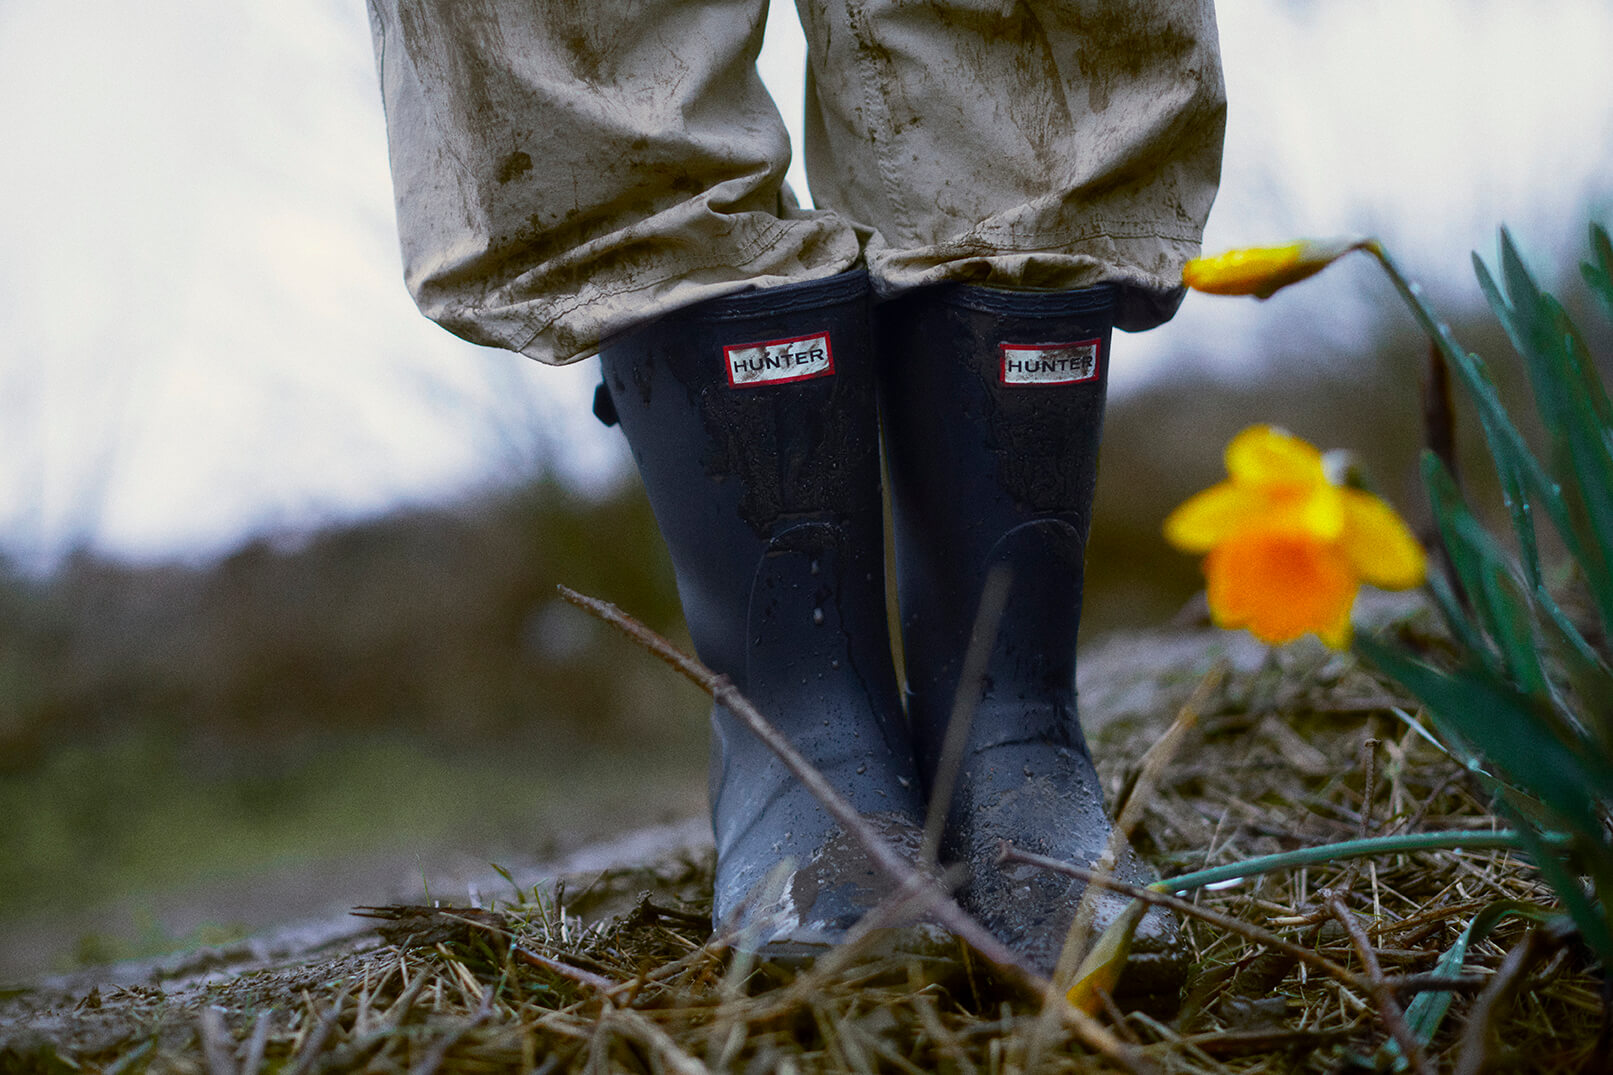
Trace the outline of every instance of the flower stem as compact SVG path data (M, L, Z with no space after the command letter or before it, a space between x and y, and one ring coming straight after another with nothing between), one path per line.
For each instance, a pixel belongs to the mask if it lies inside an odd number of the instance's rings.
M1306 865L1379 855L1443 849L1518 850L1526 846L1518 832L1508 830L1493 832L1430 832L1361 838L1274 854L1192 872L1153 883L1149 887L1162 892L1181 893L1212 885ZM1566 846L1570 838L1559 833L1542 833L1542 839L1550 847Z

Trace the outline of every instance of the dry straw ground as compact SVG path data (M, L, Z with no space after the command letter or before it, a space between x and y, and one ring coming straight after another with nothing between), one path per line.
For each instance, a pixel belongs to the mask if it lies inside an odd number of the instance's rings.
M760 968L708 942L709 857L685 852L556 885L527 889L491 907L382 908L378 934L270 965L142 986L24 990L0 1002L0 1069L17 1071L376 1072L708 1072L1334 1072L1388 1068L1385 1045L1412 998L1439 976L1454 1000L1442 1027L1411 1061L1412 1071L1608 1071L1607 991L1575 939L1512 918L1472 948L1460 975L1434 975L1435 963L1479 911L1499 901L1552 902L1531 867L1507 852L1442 851L1390 856L1273 874L1194 897L1217 921L1189 918L1193 971L1179 1002L1143 1010L1108 1004L1106 1056L1090 1048L1094 1039L967 956L924 964L894 960L792 975ZM1344 657L1296 646L1280 653L1231 661L1146 800L1135 842L1167 874L1369 833L1499 829L1478 784L1397 716L1415 711ZM1124 801L1143 756L1227 641L1198 629L1120 637L1108 644L1128 667L1149 670L1094 701L1122 711L1094 736L1111 802Z

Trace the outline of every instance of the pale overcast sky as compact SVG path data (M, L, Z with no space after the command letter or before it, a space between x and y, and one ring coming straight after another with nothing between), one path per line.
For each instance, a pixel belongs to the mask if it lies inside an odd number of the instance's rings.
M362 0L277 0L274 4L0 0L0 147L0 252L0 548L11 556L40 563L78 540L138 558L216 553L254 532L284 532L463 491L516 464L540 430L557 468L580 482L620 472L626 452L587 412L594 375L587 367L557 371L462 343L418 316L401 285L378 93ZM1218 9L1232 106L1224 183L1205 244L1211 249L1310 234L1372 231L1388 238L1415 272L1465 282L1468 249L1490 250L1495 223L1508 221L1530 250L1581 249L1587 203L1613 214L1613 95L1605 73L1613 45L1613 7L1600 0L1351 0L1223 0ZM1287 299L1265 305L1193 298L1172 325L1117 347L1118 389L1190 361L1236 371ZM763 69L793 130L798 128L801 47L788 4L774 11ZM1363 315L1349 278L1289 302L1319 332Z

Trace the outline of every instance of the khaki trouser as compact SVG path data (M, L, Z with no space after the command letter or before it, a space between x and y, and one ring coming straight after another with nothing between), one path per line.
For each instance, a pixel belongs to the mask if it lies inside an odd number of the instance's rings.
M1069 289L1106 281L1122 285L1121 327L1136 330L1167 320L1180 300L1179 267L1196 252L1219 177L1225 102L1211 0L798 0L809 49L805 154L816 211L801 211L784 182L790 151L784 127L755 70L768 0L368 0L385 105L407 284L424 313L464 338L560 364L595 352L601 339L658 313L744 288L820 278L866 263L881 294L939 281Z

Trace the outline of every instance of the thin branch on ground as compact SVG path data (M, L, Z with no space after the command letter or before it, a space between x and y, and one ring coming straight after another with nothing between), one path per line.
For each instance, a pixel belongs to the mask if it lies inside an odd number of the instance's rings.
M1433 1069L1420 1043L1410 1029L1392 986L1386 982L1370 940L1358 921L1338 895L1332 893L1325 902L1332 914L1348 935L1366 973L1370 993L1377 1005L1378 1016L1399 1046L1408 1063L1421 1075L1432 1075Z

